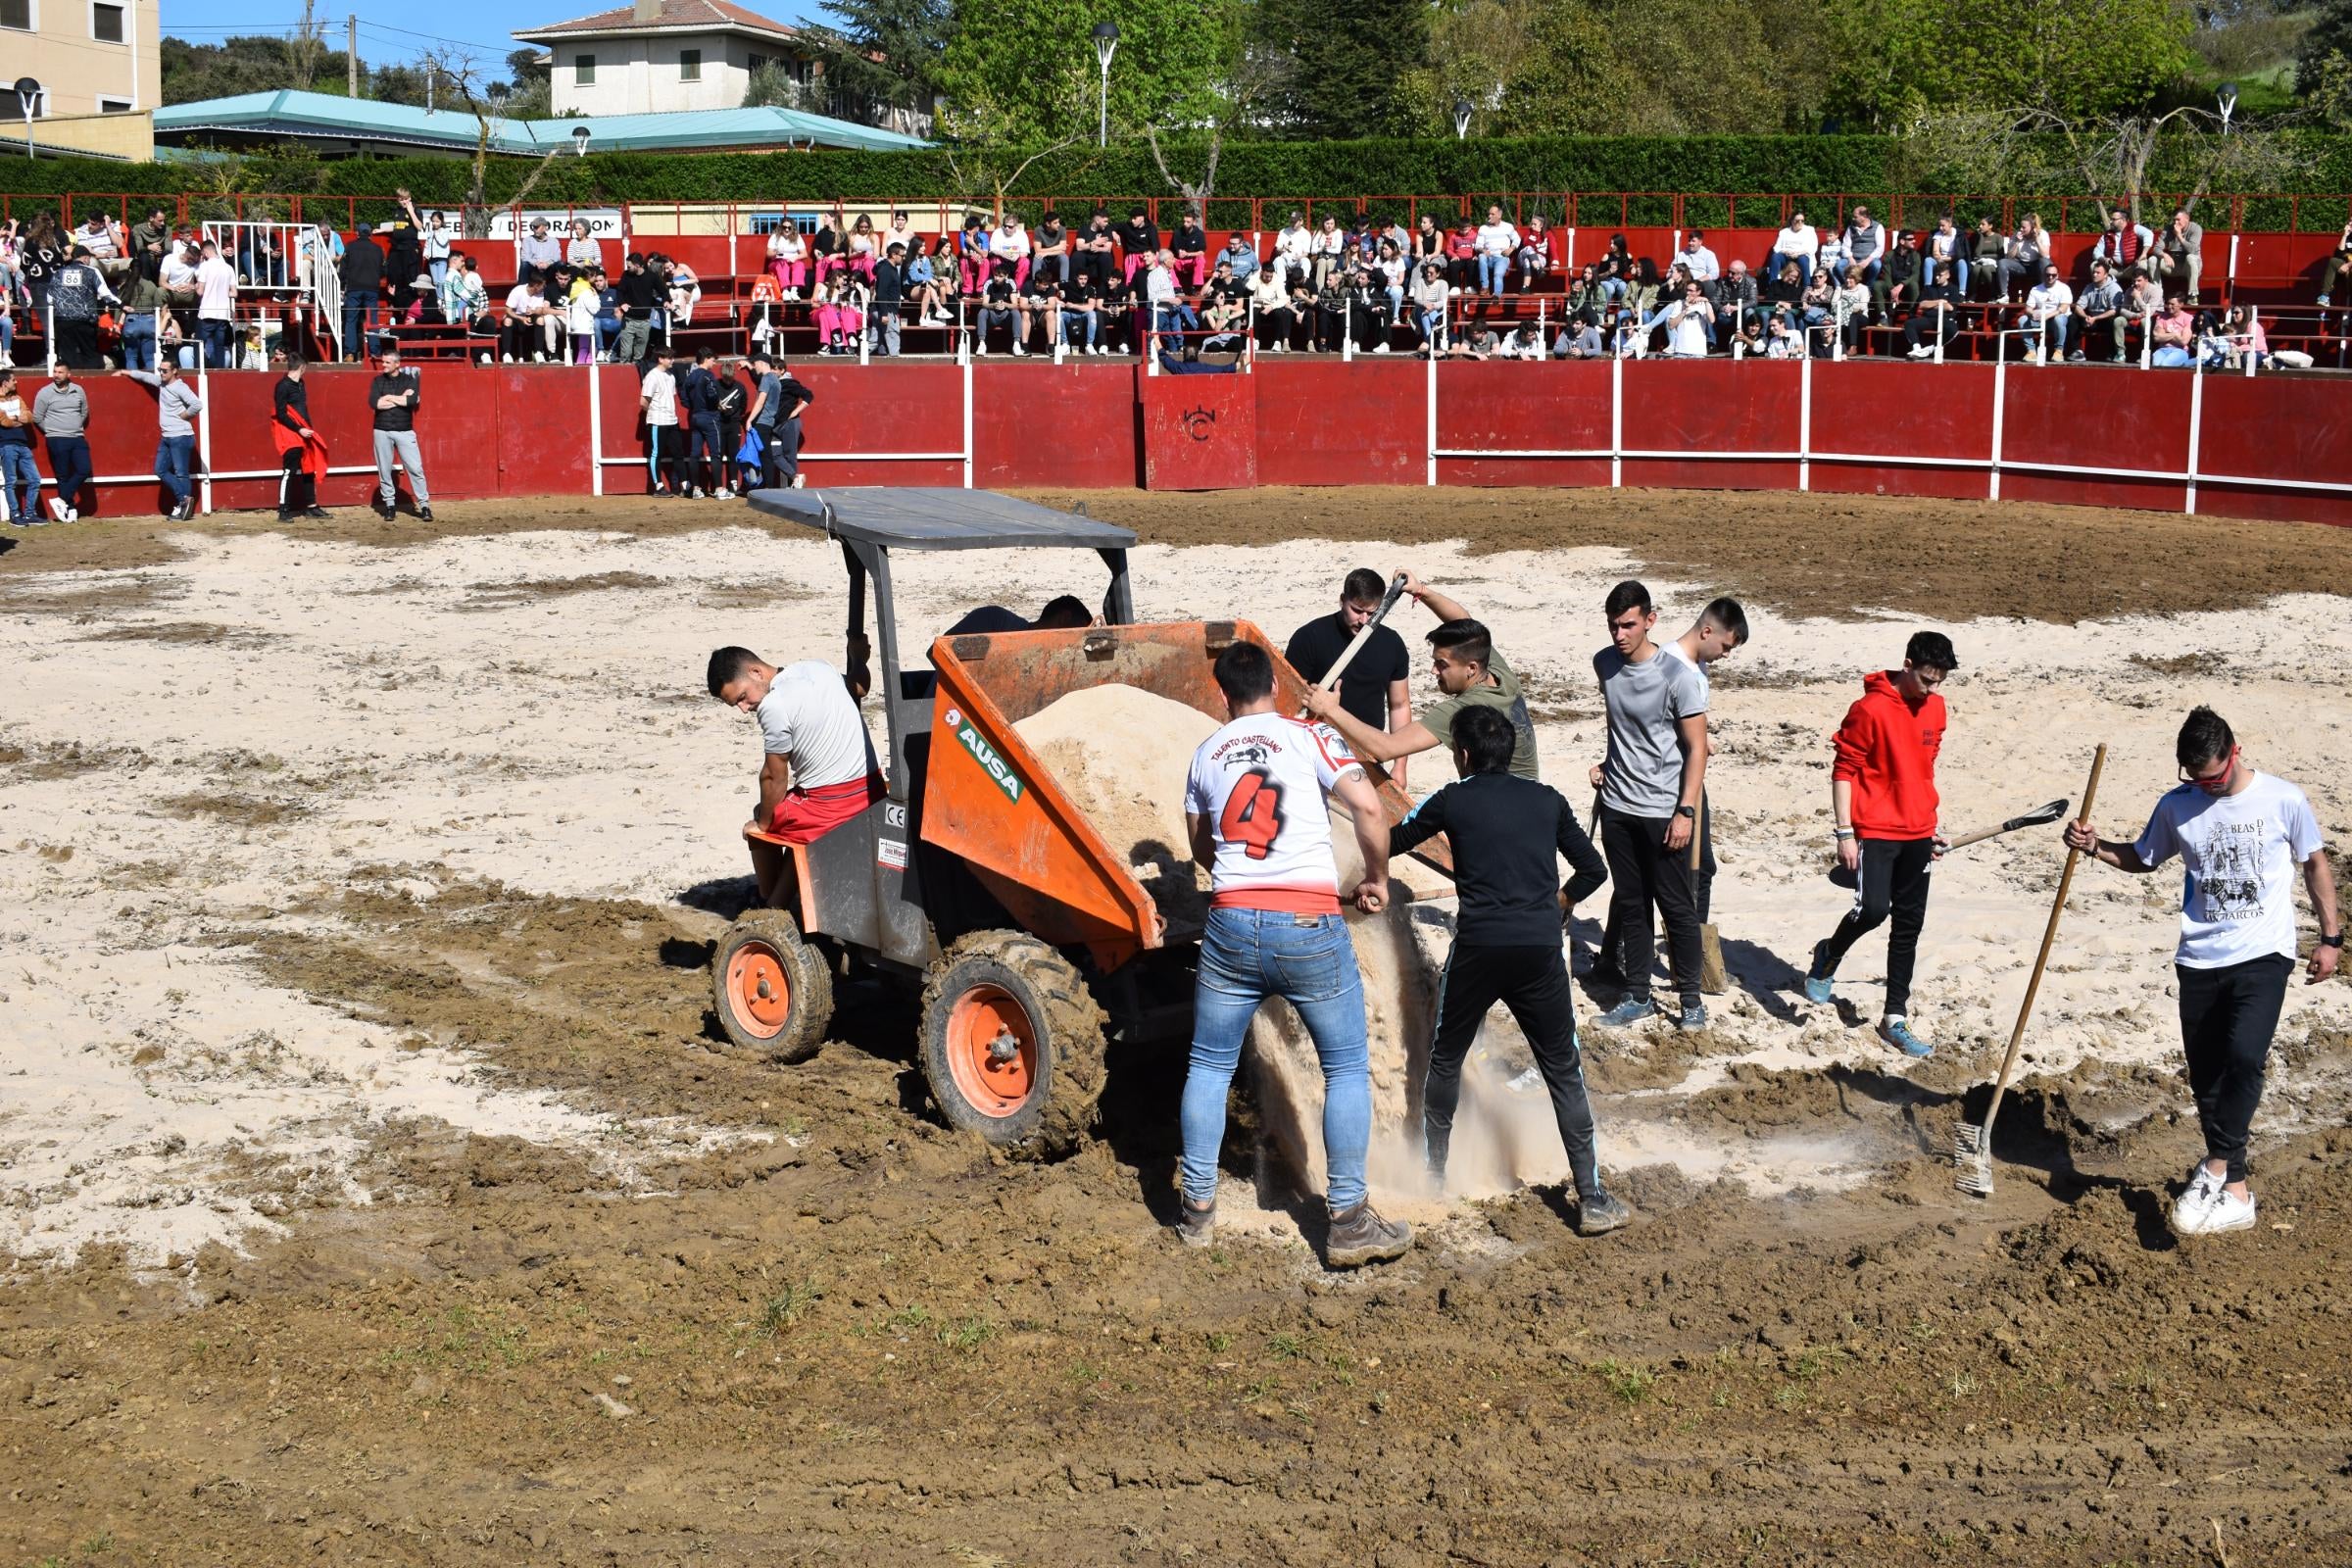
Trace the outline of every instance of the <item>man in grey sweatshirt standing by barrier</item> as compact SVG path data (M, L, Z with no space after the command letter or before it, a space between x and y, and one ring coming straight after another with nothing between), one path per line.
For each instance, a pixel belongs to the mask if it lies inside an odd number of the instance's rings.
M89 409L86 393L73 380L67 363L60 359L51 366L51 384L42 388L33 402L33 420L49 451L56 493L49 503L53 516L62 523L78 520L78 496L93 474L86 436Z
M403 367L399 346L387 338L380 351L381 372L371 379L368 396L372 416L374 455L378 478L377 512L387 522L396 516L398 493L394 472L395 459L406 471L420 520L430 522L429 486L415 426L415 416L421 400L416 370Z
M159 443L155 460L155 471L173 498L167 514L174 520L186 520L194 511L193 473L196 444L195 422L203 407L202 395L182 376L175 360L162 359L155 372L127 369L116 373L158 389Z

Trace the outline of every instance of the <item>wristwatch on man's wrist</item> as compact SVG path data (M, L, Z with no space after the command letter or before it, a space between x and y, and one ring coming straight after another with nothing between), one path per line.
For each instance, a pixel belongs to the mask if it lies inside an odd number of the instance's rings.
M1695 807L1684 805L1677 805L1675 815L1695 818L1696 814Z
M2319 945L2341 950L2344 944L2344 934L2340 931L2332 936L2323 935L2318 938Z

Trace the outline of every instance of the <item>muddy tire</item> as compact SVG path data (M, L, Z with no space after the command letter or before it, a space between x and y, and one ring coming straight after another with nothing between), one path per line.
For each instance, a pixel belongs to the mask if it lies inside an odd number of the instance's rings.
M934 963L926 977L920 1029L922 1067L933 1098L952 1125L978 1133L992 1145L1043 1159L1066 1153L1082 1143L1094 1128L1104 1076L1104 1015L1076 966L1044 942L1020 933L997 930L967 934Z
M756 908L742 912L715 947L712 959L713 1007L734 1055L797 1064L815 1055L820 1048L833 1010L832 975L823 957L806 942L791 914L781 909Z

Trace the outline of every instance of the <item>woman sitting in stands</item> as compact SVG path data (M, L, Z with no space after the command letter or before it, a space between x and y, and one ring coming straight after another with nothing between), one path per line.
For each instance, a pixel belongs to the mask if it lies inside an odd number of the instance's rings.
M1532 215L1515 258L1523 292L1535 287L1539 281L1549 277L1560 269L1563 259L1562 237L1542 213Z
M694 309L702 295L698 275L682 259L670 262L667 279L671 329L690 326Z
M1597 278L1606 297L1622 301L1637 281L1637 265L1629 250L1626 236L1621 232L1612 235L1609 245L1596 269Z
M1421 352L1426 357L1444 350L1449 295L1453 292L1446 282L1442 262L1434 258L1422 264L1420 274L1412 289L1415 321L1421 336Z
M847 266L846 245L837 215L828 212L820 218L819 226L810 244L812 282L823 282L834 272Z
M847 245L848 267L870 286L873 280L875 267L878 257L876 234L869 217L861 213L856 220L848 234Z
M1425 212L1420 215L1413 236L1410 260L1416 276L1423 264L1435 259L1443 266L1446 254L1446 236L1433 215Z
M1653 259L1646 257L1629 259L1620 303L1639 318L1647 317L1655 311L1660 295L1660 283Z
M807 241L796 226L788 220L769 234L767 244L768 269L782 300L799 300L808 281L808 249Z
M811 318L820 337L820 353L827 355L855 354L864 323L863 304L866 297L861 285L853 277L844 276L819 283L812 298Z
M1802 305L1806 290L1806 283L1801 266L1793 259L1784 259L1775 274L1766 278L1761 291L1762 300L1767 308L1784 305L1790 307L1792 311Z
M926 262L927 281L918 297L923 303L924 320L941 324L953 323L957 314L959 298L959 266L954 238L942 235Z
M1584 265L1567 290L1566 309L1571 319L1580 312L1592 311L1596 321L1601 311L1622 289L1612 292L1604 291L1596 264L1589 263Z
M908 251L902 277L905 295L915 307L914 320L919 324L929 323L934 318L934 289L936 274L930 256L918 247Z
M1409 266L1392 239L1382 237L1377 242L1376 256L1371 265L1372 285L1388 300L1388 318L1391 324L1402 324L1409 274Z

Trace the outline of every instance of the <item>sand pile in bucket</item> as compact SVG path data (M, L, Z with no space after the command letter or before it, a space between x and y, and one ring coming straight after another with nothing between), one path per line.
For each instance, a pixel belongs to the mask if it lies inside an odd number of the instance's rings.
M1131 868L1172 923L1198 926L1206 912L1206 874L1191 862L1185 832L1184 790L1193 753L1219 725L1199 710L1137 688L1110 684L1073 692L1013 726L1071 800ZM1384 1167L1397 1165L1403 1145L1418 1146L1418 1090L1434 1009L1434 979L1413 929L1403 861L1392 869L1393 902L1386 911L1368 916L1344 906L1364 987L1373 1091L1376 1147L1385 1147ZM1265 1004L1251 1027L1249 1048L1269 1152L1306 1191L1321 1192L1324 1178L1321 1130L1322 1075L1311 1042L1293 1008L1276 999ZM1340 888L1351 889L1362 873L1348 813L1334 808L1330 822ZM1421 871L1422 885L1444 888L1443 880Z

